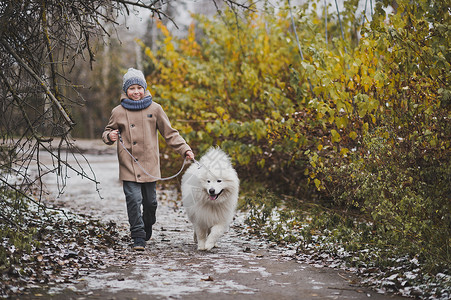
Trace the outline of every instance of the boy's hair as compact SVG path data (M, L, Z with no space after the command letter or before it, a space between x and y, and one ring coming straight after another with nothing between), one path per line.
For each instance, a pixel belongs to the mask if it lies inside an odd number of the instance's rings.
M147 88L147 84L143 73L139 70L133 68L129 68L127 72L123 77L123 90L126 94L127 93L127 89L132 85L137 84L141 86L146 90Z

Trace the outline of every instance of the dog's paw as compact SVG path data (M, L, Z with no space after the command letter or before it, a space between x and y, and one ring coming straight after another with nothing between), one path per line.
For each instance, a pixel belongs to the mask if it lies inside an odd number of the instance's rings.
M215 243L208 243L208 241L205 245L205 250L209 251L210 250L214 248L216 246Z
M206 247L205 241L200 241L199 240L197 249L200 250L207 250Z

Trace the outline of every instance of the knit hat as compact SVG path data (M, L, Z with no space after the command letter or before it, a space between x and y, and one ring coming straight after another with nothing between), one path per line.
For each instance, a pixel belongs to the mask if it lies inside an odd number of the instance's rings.
M129 68L127 72L123 77L123 90L126 94L127 93L127 89L132 85L137 84L141 86L146 90L147 88L147 84L143 73L139 70L133 68Z

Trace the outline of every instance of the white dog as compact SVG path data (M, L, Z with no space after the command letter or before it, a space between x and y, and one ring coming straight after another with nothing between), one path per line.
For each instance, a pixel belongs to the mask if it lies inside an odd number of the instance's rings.
M194 241L198 243L198 250L210 250L215 246L218 239L228 228L233 219L238 199L239 185L239 179L236 172L233 167L227 154L220 149L212 147L203 155L198 164L195 163L190 166L182 177L182 201L189 220L193 223L194 229Z

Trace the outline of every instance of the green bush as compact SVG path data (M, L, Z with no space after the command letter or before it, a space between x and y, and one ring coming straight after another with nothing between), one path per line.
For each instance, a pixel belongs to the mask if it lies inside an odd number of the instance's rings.
M1 239L0 248L0 275L7 270L13 265L19 263L21 258L25 254L30 253L32 246L37 244L33 241L33 236L35 233L35 228L31 226L27 227L27 222L25 217L28 206L25 199L19 195L4 187L0 187L0 209L1 213L0 218L0 235ZM8 248L4 246L8 244Z
M408 253L415 253L432 263L438 259L444 262L451 262L451 205L449 199L450 192L451 168L450 157L444 153L431 153L413 144L409 146L409 151L405 151L405 141L401 139L394 139L386 132L375 131L364 138L361 150L364 155L351 155L348 163L324 167L323 171L325 188L336 203L344 207L352 207L361 209L379 229L378 233L385 239L387 244L400 248Z

